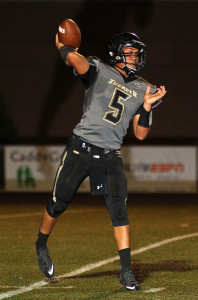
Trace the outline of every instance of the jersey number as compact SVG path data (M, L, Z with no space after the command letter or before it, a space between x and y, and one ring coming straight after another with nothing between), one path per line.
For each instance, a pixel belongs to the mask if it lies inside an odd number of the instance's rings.
M121 121L123 112L124 110L124 104L119 100L123 100L125 101L132 96L116 88L115 89L112 98L108 106L108 107L112 109L111 111L106 112L103 118L103 120L104 120L113 124L114 125L115 125Z

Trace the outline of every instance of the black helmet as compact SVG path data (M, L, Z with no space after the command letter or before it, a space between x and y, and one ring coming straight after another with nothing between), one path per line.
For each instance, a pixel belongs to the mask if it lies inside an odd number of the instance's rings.
M139 37L134 33L126 32L127 33L122 33L113 35L109 41L107 47L107 55L108 63L112 65L114 65L118 63L122 62L126 63L123 69L128 75L133 75L142 68L144 67L146 60L146 47L141 41ZM135 69L128 66L127 67L125 55L122 50L126 47L133 47L139 50L138 54L137 54L139 59Z

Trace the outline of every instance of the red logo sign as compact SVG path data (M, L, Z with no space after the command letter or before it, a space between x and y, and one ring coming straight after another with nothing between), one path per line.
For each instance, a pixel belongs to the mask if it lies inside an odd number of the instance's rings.
M163 173L167 173L171 171L173 171L177 173L181 173L184 172L184 164L182 163L152 163L150 166L150 172L154 172L152 173L158 172Z

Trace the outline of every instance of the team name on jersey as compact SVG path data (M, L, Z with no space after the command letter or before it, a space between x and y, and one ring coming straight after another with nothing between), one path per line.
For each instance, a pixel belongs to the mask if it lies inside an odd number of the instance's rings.
M131 90L122 85L118 83L113 79L110 79L110 81L108 83L113 85L123 90L134 97L137 98L137 92L136 92L133 90Z

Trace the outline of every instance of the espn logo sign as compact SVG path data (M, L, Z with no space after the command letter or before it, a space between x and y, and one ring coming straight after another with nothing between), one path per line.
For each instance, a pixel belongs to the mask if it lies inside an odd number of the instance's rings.
M167 173L172 171L177 173L181 173L184 172L184 164L182 163L152 163L150 166L150 172L155 173L155 172L162 173Z

